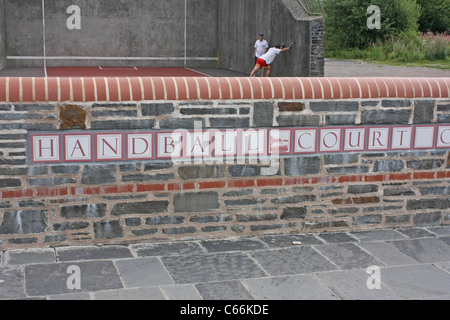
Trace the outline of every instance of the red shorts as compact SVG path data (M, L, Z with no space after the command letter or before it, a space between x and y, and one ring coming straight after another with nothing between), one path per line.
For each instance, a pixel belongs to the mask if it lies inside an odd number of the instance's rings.
M270 68L270 65L267 64L266 61L260 58L258 58L257 61L256 65L258 65L262 67L263 68Z

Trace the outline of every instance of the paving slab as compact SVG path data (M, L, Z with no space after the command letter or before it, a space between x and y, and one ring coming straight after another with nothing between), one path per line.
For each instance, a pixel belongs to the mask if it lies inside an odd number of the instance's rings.
M380 289L370 290L367 285L367 282L370 276L363 270L347 270L343 271L327 272L315 275L322 281L323 284L327 286L339 297L344 300L395 300L402 299L402 297L392 291L392 290L383 284Z
M19 267L11 266L7 266L9 267L0 268L0 300L9 299L13 299L25 297L24 283L23 268Z
M62 262L72 261L95 260L122 259L133 258L131 251L127 247L117 246L106 246L104 247L79 247L57 248L57 252L58 260Z
M408 237L394 230L375 230L371 231L365 231L351 232L352 235L361 241L379 241L394 240L407 239Z
M406 299L417 299L430 297L450 295L450 275L434 266L428 265L419 265L415 266L410 266L386 268L382 269L381 274L381 281L399 295Z
M65 263L47 264L42 264L30 265L25 267L25 275L26 293L30 296L41 296L63 294L82 292L87 292L123 288L119 275L115 267L111 261L103 261L81 262L77 261L76 264ZM81 290L72 290L68 288L67 281L72 274L67 273L69 267L75 265L80 268L81 282Z
M439 237L438 239L444 242L448 245L450 245L450 237Z
M202 300L202 297L194 285L176 285L172 286L164 286L160 288L168 299L169 300Z
M247 279L242 281L245 286L257 300L337 300L338 298L329 289L324 287L311 275L299 275L295 276L258 279Z
M91 297L89 293L85 292L80 292L82 293L65 294L59 295L52 295L47 297L47 300L69 301L76 301L91 300Z
M53 249L29 249L27 250L10 250L5 253L5 260L6 264L11 265L23 265L27 264L48 263L55 263L56 259L55 250Z
M395 266L406 265L419 264L418 261L405 254L399 250L393 244L384 242L368 242L366 243L358 243L358 245L367 251L376 258L382 262L387 266Z
M142 258L126 260L121 260L115 261L117 268L126 288L149 287L154 286L175 284L165 268L157 258L152 257L150 258Z
M243 239L223 240L212 240L202 241L201 244L209 253L214 253L232 251L246 251L257 250L266 248L265 244L261 242L258 238L241 238Z
M227 280L234 280L246 278L262 277L266 274L244 253L223 253L219 254L196 255L173 257L165 257L161 258L164 265L171 275L176 284L185 284L205 282L215 282Z
M435 263L436 266L440 268L449 273L450 273L450 262L444 262L442 263Z
M406 228L404 229L397 229L397 231L405 235L411 239L415 239L427 237L434 237L435 235L427 230L422 228Z
M395 241L391 243L398 248L402 252L413 258L418 261L424 263L441 262L450 261L450 246L443 242L437 239L433 238L426 238L422 239L418 239L399 241Z
M205 300L224 300L241 301L254 300L254 299L242 284L238 281L224 281L226 282L204 283L195 285L197 289Z
M370 255L354 244L352 243L342 243L340 244L327 244L315 247L316 249L335 264L344 270L353 269L359 269L363 268L365 269L373 265L383 266L383 263L374 257Z
M297 248L282 249L276 250L271 250L252 252L251 255L263 269L273 276L292 275L323 271L334 270L338 268L330 262L319 253L311 247L299 247Z
M205 253L204 249L196 242L178 242L176 243L164 243L146 244L132 245L131 248L136 254L139 257L162 256L179 255L196 254Z
M346 233L324 233L317 235L328 243L337 243L352 242L356 242L357 240L351 236Z
M154 287L150 288L126 289L103 291L93 293L94 300L153 300L165 300L163 295L159 287Z
M271 248L292 247L294 242L301 242L303 246L316 245L324 243L313 235L268 235L258 237Z
M450 226L439 226L437 227L428 227L427 229L432 232L439 236L450 236Z

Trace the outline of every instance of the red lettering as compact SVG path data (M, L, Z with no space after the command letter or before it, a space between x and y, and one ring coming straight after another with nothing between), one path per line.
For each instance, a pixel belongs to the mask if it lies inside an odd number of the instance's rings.
M313 147L312 145L308 147L303 146L301 141L303 137L303 136L307 135L308 136L312 136L312 134L310 133L304 133L300 135L298 141L298 146L303 149L309 149Z
M109 147L117 156L118 154L118 144L119 139L117 137L115 140L115 148L104 138L102 138L103 156L105 156L105 145Z
M80 150L82 154L83 157L86 157L86 155L81 144L79 139L77 139L77 141L74 147L72 152L71 157L73 157L75 152L77 151L75 150Z
M351 132L350 130L349 139L349 143L350 147L354 147L353 148L360 146L361 142L361 134L363 133L359 132L358 133L358 142L356 144L352 144L353 138L352 140L352 136L354 132Z
M372 146L375 147L375 142L377 141L379 145L380 146L384 146L380 140L380 139L382 135L383 134L379 131L374 131L373 133L373 137ZM376 135L377 133L377 137Z
M175 150L175 146L174 141L172 137L165 137L165 147L164 151L166 154L171 153L173 153ZM168 150L168 146L171 146L172 147L172 151L170 151ZM168 143L169 139L171 140L171 143Z
M450 144L450 141L444 141L444 133L448 131L450 132L450 129L448 129L444 130L441 134L440 139L443 144Z
M143 138L132 138L133 143L131 144L133 145L132 150L132 155L141 155L147 152L149 148L149 144L147 140ZM140 153L137 153L136 148L136 140L141 140L145 143L146 147L144 151Z
M338 142L338 138L337 134L333 132L330 132L326 134L323 138L323 142L324 146L331 149L331 148L335 147ZM333 145L327 145L327 141L326 143L327 137L329 135L333 135L335 137L335 141Z
M54 140L52 139L50 139L50 147L43 147L42 142L43 142L42 139L39 139L39 156L42 157L43 157L43 150L51 150L51 157L54 157Z

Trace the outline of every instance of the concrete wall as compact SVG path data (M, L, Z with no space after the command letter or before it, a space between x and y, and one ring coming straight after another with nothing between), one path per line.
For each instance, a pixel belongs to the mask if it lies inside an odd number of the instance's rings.
M271 44L296 42L295 50L278 58L274 64L273 76L323 76L320 67L317 71L317 64L323 63L323 51L319 52L322 33L315 32L315 19L307 17L296 0L188 0L187 27L187 57L220 57L220 67L250 73L253 61L252 57L254 44L258 33L264 32ZM46 0L46 38L47 56L136 57L184 57L184 0L153 0L143 1L121 0ZM9 56L43 56L42 23L41 0L4 0L6 4L7 48ZM141 62L131 61L60 61L48 60L48 66L96 66L100 65L153 66L184 66L184 61L145 61ZM67 30L66 23L69 16L65 11L69 5L78 5L81 9L81 30ZM9 66L42 66L41 60L30 61L10 60ZM187 66L218 66L217 61L189 61Z
M305 15L297 0L229 0L227 1L219 1L219 43L220 63L225 68L250 73L253 62L253 47L259 33L264 32L271 47L282 42L287 44L295 42L295 50L278 56L273 65L273 76L310 76L311 34L314 20Z
M46 0L46 46L47 56L129 57L184 57L185 0L153 0L143 1L121 0ZM41 0L18 1L6 0L7 17L8 49L9 55L26 56L42 56L42 27ZM188 46L187 57L215 57L217 53L217 37L216 0L189 0L187 38ZM69 15L65 10L71 5L78 5L81 9L81 30L70 30L65 26ZM121 65L117 62L97 61L58 61L48 60L49 66L67 65ZM124 65L183 66L183 61L173 62L147 61L143 62L123 61ZM190 65L212 65L216 62L190 63ZM10 65L20 65L20 61L10 61Z
M105 79L98 79L95 87L92 79L21 79L9 78L8 96L4 95L6 79L0 79L0 250L18 247L34 247L103 243L119 243L158 239L180 239L188 237L211 237L250 236L271 233L306 233L314 231L360 230L394 227L450 224L450 154L449 79L337 79L273 78L264 80L243 78L163 79L131 79L132 96L130 92L130 82L107 79L109 94L105 93ZM295 154L292 149L289 154L280 156L278 170L265 172L263 164L246 162L185 164L170 160L125 160L105 162L87 162L31 163L31 155L40 156L30 149L32 134L49 135L154 132L173 131L181 128L193 130L195 120L202 122L205 129L302 129L314 127L320 130L342 128L405 130L409 128L444 128L438 135L447 145L438 150L440 140L427 135L432 144L424 149L414 144L403 150L390 149L388 138L381 149L333 153Z
M5 22L5 16L4 14L5 2L4 0L0 0L0 70L2 70L6 65L6 36L5 27L6 29Z

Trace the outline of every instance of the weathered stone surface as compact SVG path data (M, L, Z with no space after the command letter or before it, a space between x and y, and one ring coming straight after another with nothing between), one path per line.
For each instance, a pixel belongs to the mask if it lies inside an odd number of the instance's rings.
M297 196L292 196L282 197L275 199L271 200L272 203L277 204L293 204L307 202L312 202L317 200L317 197L314 195L299 195Z
M163 229L163 234L170 235L176 235L187 234L191 234L196 233L197 229L194 227L181 227L179 228L167 228Z
M305 219L307 215L307 208L305 207L294 207L290 208L285 208L280 218L282 220L290 220L301 219Z
M185 222L185 217L183 216L158 216L160 217L147 218L145 224L148 225L160 225L181 224Z
M277 118L278 125L282 127L311 126L318 126L320 123L321 118L320 115L282 115Z
M275 213L257 213L255 214L241 214L237 216L236 221L239 222L246 222L265 221L272 221L277 219L278 215Z
M30 186L54 186L68 184L72 184L76 183L76 180L71 178L70 178L50 177L52 178L44 178L28 179L27 181Z
M180 111L181 114L186 115L236 115L237 113L237 109L233 108L216 108L211 107L207 108L182 108Z
M385 189L384 192L384 196L389 197L397 197L410 196L414 196L416 195L415 191L409 188L392 188L390 189Z
M212 128L249 128L250 126L250 119L248 118L227 118L223 117L225 118L211 118L210 120L210 124Z
M94 118L109 117L121 118L126 117L137 117L137 110L104 110L100 111L96 110L91 113Z
M324 101L322 102L311 102L310 105L312 111L317 112L355 112L359 111L359 103L355 101L356 102L350 101Z
M359 154L334 154L330 155L324 155L324 165L343 164L350 164L357 163L359 160Z
M135 202L123 203L115 204L112 209L111 215L121 216L119 215L143 214L151 214L158 213L167 212L169 203L168 201L147 201L145 202Z
M206 223L217 223L228 222L233 220L233 218L231 215L225 214L220 214L222 215L214 216L194 216L190 217L190 222L205 224Z
M420 191L422 195L450 195L450 186L441 186L439 187L424 187L420 188Z
M407 205L407 209L410 210L431 209L449 209L450 207L450 198L427 198L423 199L414 199L408 200Z
M258 102L254 104L254 112L253 121L254 127L270 127L273 125L274 109L274 104L271 102Z
M227 168L231 176L236 178L241 177L248 177L261 176L263 168L270 168L268 167L252 165L231 165ZM280 175L280 174L279 170L276 175Z
M80 166L52 166L51 168L51 172L54 174L77 174L80 170Z
M351 166L349 167L334 167L328 168L326 169L328 173L333 174L353 174L364 173L368 173L370 169L368 166Z
M285 174L289 176L299 176L316 174L320 173L321 169L321 161L320 157L299 157L293 158L284 159L285 170Z
M125 130L142 129L147 130L151 130L155 125L155 120L140 120L136 119L134 120L117 120L95 121L91 123L91 129L96 130L118 130L120 129Z
M106 216L107 204L86 204L84 205L65 206L61 207L61 217L66 219L89 218L98 218Z
M126 226L129 227L134 227L141 226L142 224L142 222L140 218L126 218L125 221Z
M443 159L427 159L423 160L412 160L407 162L407 167L414 170L431 170L440 168L444 166L445 162Z
M160 116L169 115L173 113L174 111L174 107L172 103L159 103L154 104L143 104L141 105L142 111L142 115L145 116Z
M297 228L299 224L295 223L285 223L283 224L263 225L254 225L250 226L250 230L254 232L259 231L275 230L280 229L293 228Z
M218 210L220 207L218 194L215 192L200 192L196 193L180 193L174 194L174 208L175 212L185 213L190 212L210 212Z
M53 230L58 232L62 231L73 230L79 230L86 229L91 225L87 222L72 222L70 223L57 223L53 224Z
M442 213L440 212L435 212L431 213L420 213L415 215L413 219L415 225L421 226L440 225L442 220Z
M381 224L382 222L382 216L381 214L377 215L376 214L372 215L367 215L353 218L353 224L356 225L364 225L377 224Z
M37 234L43 232L47 229L47 212L43 210L19 210L21 211L6 212L4 213L1 225L0 226L0 234Z
M409 215L392 215L394 216L388 215L385 219L385 223L389 224L408 223L411 221L411 216Z
M398 172L403 170L405 166L404 162L401 160L379 160L381 161L376 161L374 167L374 172Z
M83 171L81 183L87 185L110 184L116 183L115 173L116 174L116 165L86 165Z
M65 106L60 106L60 125L61 129L65 130L70 129L86 129L86 121L87 115L85 109L79 106L73 105L69 105Z
M145 175L144 174L126 175L122 176L122 181L127 182L136 182L157 181L166 181L171 180L175 177L173 173L168 173L166 174Z
M225 205L228 207L247 206L257 205L261 205L266 201L262 199L258 199L252 198L251 199L247 199L229 200L225 200Z
M433 100L417 100L419 101L415 101L414 122L416 124L428 124L433 122L434 118L434 114L435 106L436 102Z
M348 189L348 193L353 194L360 194L369 193L378 192L379 187L376 185L350 185Z
M168 119L165 119L160 122L160 128L163 129L186 129L191 130L195 129L195 123L198 122L202 124L202 128L205 128L205 120L201 118L187 118L183 119L177 118L172 118Z
M411 107L412 105L412 101L410 100L405 100L401 99L403 100L383 100L382 103L382 107L385 108L400 108Z
M123 230L120 221L104 221L100 222L94 223L94 230L96 239L106 239L119 238L123 237Z
M21 181L18 179L0 179L0 188L4 188L19 187L21 186Z
M351 115L344 114L340 115L326 115L326 124L329 125L355 125L356 123L356 115Z
M409 110L366 110L362 112L362 117L361 119L363 124L408 124L410 119L411 111Z
M225 178L225 171L223 166L208 166L202 165L204 166L183 166L178 169L178 173L179 177L183 180L209 179L216 178Z

